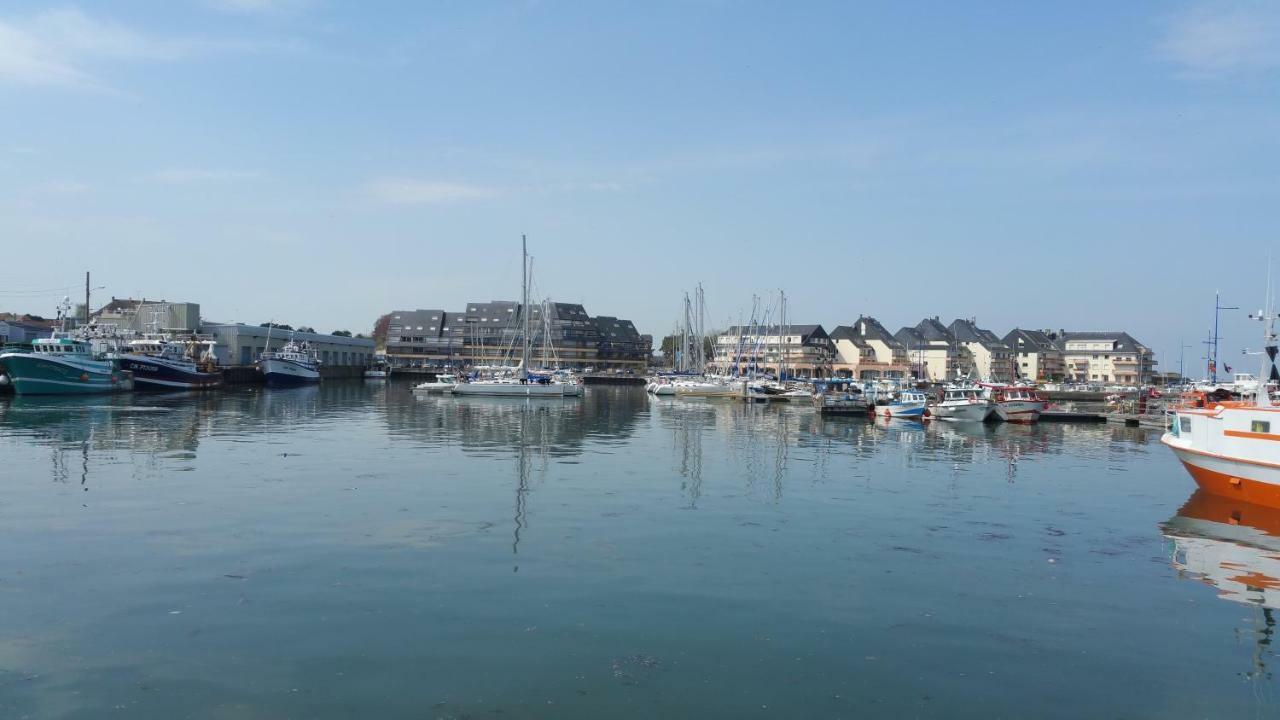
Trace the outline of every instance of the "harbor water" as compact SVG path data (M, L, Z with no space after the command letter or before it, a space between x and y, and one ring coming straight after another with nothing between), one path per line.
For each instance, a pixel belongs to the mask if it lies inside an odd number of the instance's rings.
M590 387L581 399L545 401L412 396L408 384L341 381L287 390L247 387L196 395L131 395L70 398L0 396L0 718L711 718L1273 717L1277 707L1271 613L1262 600L1278 581L1266 572L1272 516L1228 508L1221 524L1193 517L1193 483L1151 430L1101 425L971 425L820 417L806 406L651 398L635 387Z

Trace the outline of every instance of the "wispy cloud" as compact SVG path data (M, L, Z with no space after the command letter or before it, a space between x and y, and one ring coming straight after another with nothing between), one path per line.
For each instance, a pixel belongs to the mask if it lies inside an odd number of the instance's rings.
M206 0L207 5L220 11L241 14L262 14L271 15L286 14L301 11L311 4L310 0Z
M261 176L257 171L185 168L161 170L151 174L151 178L156 181L171 184L252 180Z
M1183 74L1190 77L1214 77L1245 70L1272 69L1280 67L1280 4L1271 0L1230 2L1224 1L1199 2L1170 17L1165 33L1157 47L1158 56L1180 66Z
M77 9L49 10L25 19L0 19L0 82L34 86L68 86L102 90L109 89L104 81L86 67L100 60L152 61L172 61L219 53L276 51L298 49L300 44L290 41L268 41L227 38L167 37L141 32L117 23L92 17Z
M462 183L435 181L407 178L383 178L367 184L364 189L367 196L379 202L392 205L419 205L448 204L492 198L500 194L497 188Z

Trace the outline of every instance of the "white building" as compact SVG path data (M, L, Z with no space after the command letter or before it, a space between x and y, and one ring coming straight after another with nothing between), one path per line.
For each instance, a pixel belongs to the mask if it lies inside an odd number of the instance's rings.
M712 368L718 372L733 373L736 369L738 373L756 372L777 375L781 367L788 377L819 378L829 376L834 352L831 340L821 325L810 324L749 328L731 327L716 338Z
M836 354L832 364L833 372L839 376L864 379L897 378L908 377L910 370L906 349L900 341L871 316L860 316L852 326L839 326L830 334Z
M991 382L1012 382L1016 376L1014 363L1010 348L991 331L979 328L972 320L956 319L948 328L957 345L959 369L973 375L974 379Z
M1128 385L1138 385L1149 380L1153 373L1155 364L1152 351L1124 332L1061 332L1058 341L1062 349L1067 379L1078 382L1117 383Z
M894 336L903 344L912 367L921 379L936 382L942 382L954 378L957 365L957 350L954 338L948 328L936 317L924 319L914 327L903 327Z

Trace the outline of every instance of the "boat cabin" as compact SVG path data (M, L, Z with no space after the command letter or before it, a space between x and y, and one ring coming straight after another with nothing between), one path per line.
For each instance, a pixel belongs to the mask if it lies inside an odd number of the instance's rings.
M955 402L978 402L984 399L980 390L976 388L950 388L945 391L944 401Z
M92 354L90 345L86 342L69 338L45 338L33 340L32 345L33 353L56 355L78 355L87 356Z
M922 405L926 403L926 395L922 392L911 390L899 392L897 397L896 402L902 404L920 404Z

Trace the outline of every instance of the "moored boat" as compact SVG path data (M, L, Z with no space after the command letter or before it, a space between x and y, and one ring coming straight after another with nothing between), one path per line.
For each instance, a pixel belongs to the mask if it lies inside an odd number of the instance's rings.
M1045 401L1034 388L1023 386L992 386L992 400L994 404L996 416L1003 421L1011 423L1029 424L1037 422L1041 411L1045 406Z
M269 385L286 386L294 386L320 382L319 361L315 350L306 342L300 344L291 340L278 351L262 353L257 364Z
M903 390L898 392L888 404L876 406L876 414L885 417L893 417L919 419L923 417L926 409L927 399L924 393L914 390Z
M444 394L452 391L454 387L458 382L457 376L452 374L437 374L434 380L415 385L412 391L415 394Z
M94 394L133 390L133 375L113 361L95 356L86 341L55 333L53 337L33 340L31 352L8 352L0 355L0 363L4 369L16 394Z
M992 410L992 402L983 395L981 389L972 386L960 385L949 385L945 388L943 398L928 408L929 416L936 419L980 422L985 421Z
M115 356L121 367L133 373L137 389L182 390L201 390L219 387L222 383L222 374L212 363L212 341L196 341L186 342L160 337L150 337L142 339L130 341L125 352ZM209 349L198 358L191 357L200 345L208 345Z
M1173 410L1168 427L1160 440L1171 450L1201 488L1213 494L1270 507L1280 507L1280 407L1273 404L1265 383L1257 383L1251 398L1236 400L1218 399L1227 394L1193 391L1182 396L1181 401ZM1268 291L1267 310L1254 318L1264 320L1263 376L1272 381L1280 380L1274 360L1278 356L1271 297Z

